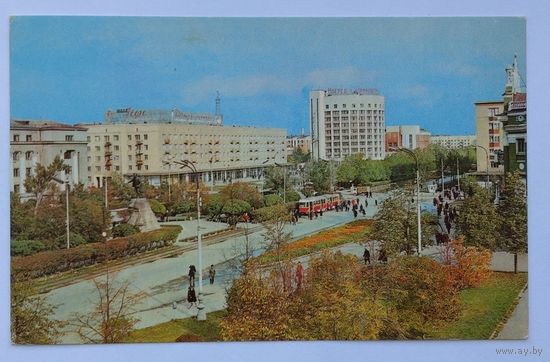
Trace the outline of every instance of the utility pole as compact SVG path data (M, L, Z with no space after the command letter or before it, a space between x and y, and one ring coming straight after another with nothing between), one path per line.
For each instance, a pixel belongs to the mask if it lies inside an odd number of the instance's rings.
M460 191L460 172L459 163L459 159L457 156L457 181L458 191Z
M444 177L444 173L443 162L443 158L441 158L441 167L442 183L442 194L444 198L445 191L444 180L445 182Z
M70 233L69 204L69 183L68 176L67 174L65 184L66 204L66 237L67 249L71 248L70 247Z

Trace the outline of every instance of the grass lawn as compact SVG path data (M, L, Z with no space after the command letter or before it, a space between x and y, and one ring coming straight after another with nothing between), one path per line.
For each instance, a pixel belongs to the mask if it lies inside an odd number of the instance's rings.
M488 339L497 326L503 321L513 309L515 300L521 290L527 281L528 277L527 273L520 273L516 274L495 272L485 283L478 288L468 289L462 291L460 296L462 304L462 313L458 320L444 328L434 331L432 335L433 339Z
M168 343L175 342L178 337L182 335L188 335L192 341L219 341L219 319L225 314L224 310L208 313L206 321L200 322L193 318L180 319L167 322L153 326L133 331L126 342L133 343L152 343L159 342Z

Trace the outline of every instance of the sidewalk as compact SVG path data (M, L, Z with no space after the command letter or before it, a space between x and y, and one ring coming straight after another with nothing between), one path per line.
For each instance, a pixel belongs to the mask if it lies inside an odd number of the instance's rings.
M528 337L528 327L529 323L528 312L529 307L528 304L528 289L526 288L520 295L520 299L514 311L506 323L505 323L503 328L495 339L500 340L527 339Z

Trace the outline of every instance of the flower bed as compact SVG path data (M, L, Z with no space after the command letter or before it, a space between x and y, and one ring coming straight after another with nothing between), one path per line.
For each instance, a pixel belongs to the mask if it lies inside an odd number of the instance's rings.
M292 259L297 257L315 252L324 249L352 242L361 242L366 241L370 233L373 222L372 220L358 220L342 226L332 228L306 237L290 243L283 247L282 251L284 258ZM275 261L276 255L272 250L259 256L257 261L262 264L269 263Z
M101 242L84 244L73 248L41 252L28 256L11 258L11 271L13 278L17 281L26 280L73 269L109 260L113 260L124 256L131 255L169 245L175 242L181 230L180 226L174 225L172 226L164 226L160 229L119 238L113 239L106 242Z

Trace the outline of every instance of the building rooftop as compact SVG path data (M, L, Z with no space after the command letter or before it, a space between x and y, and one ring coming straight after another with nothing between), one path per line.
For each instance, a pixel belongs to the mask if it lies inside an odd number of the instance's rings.
M70 125L53 121L47 120L28 120L12 119L10 122L10 129L15 130L32 130L36 131L51 130L79 131L86 131L86 128L81 126L75 125Z
M114 111L110 109L105 113L104 124L133 124L156 123L171 123L190 124L213 125L222 126L223 119L223 115L215 115L208 113L201 113L185 112L175 108L171 110L155 109L143 109L137 110L130 107L126 108L118 109Z
M327 89L318 89L325 91L327 96L346 95L380 95L379 91L377 89L363 88L354 89L336 88L329 88Z

